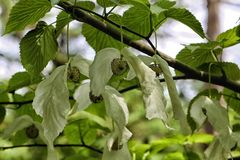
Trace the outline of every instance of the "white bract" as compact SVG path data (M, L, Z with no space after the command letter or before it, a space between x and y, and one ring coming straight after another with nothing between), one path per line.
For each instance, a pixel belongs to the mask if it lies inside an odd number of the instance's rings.
M97 96L101 95L104 91L105 86L112 76L113 74L111 68L111 64L112 60L116 58L120 58L120 54L119 50L112 48L105 48L97 53L93 62L91 66L90 67L90 81L91 79L90 86L91 90L93 94L93 95Z
M54 139L58 136L60 132L62 132L66 124L66 116L70 109L69 96L67 85L67 66L65 65L59 67L55 69L51 75L40 83L39 84L37 88L35 93L35 97L33 101L33 108L35 109L36 113L40 115L43 119L42 124L43 125L45 138L47 139L47 143L52 150L53 148L53 143Z
M167 120L167 115L165 111L166 101L163 94L163 89L159 81L156 77L155 75L156 75L154 71L153 71L136 56L128 50L129 49L124 48L121 53L122 53L124 57L132 67L135 72L136 75L139 80L142 90L143 94L143 98L146 109L146 116L148 119L159 118L163 120L165 123Z

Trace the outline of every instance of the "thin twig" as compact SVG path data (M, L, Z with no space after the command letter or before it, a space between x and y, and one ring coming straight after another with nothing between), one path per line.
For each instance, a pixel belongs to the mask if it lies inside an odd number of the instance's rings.
M102 154L103 152L100 150L91 146L89 146L85 144L55 144L54 147L83 147L98 153ZM47 147L47 145L45 144L26 144L24 145L20 145L8 146L4 147L2 146L1 145L0 150L4 150L17 148L32 147Z

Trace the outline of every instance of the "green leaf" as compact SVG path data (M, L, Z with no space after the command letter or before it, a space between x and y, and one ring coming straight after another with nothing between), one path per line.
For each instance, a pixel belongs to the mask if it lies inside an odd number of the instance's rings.
M36 76L32 77L28 72L19 72L15 74L14 74L9 81L8 87L8 91L11 91L9 92L16 90L20 88L25 87L32 84L40 82L42 78L40 76Z
M203 43L191 44L186 46L180 51L176 57L176 59L190 66L195 68L199 66L204 63L213 62L215 62L215 56L214 50L218 47L218 43L214 42L210 42L212 43Z
M55 57L57 49L57 43L55 34L55 30L53 26L46 26L45 24L42 26L37 25L36 29L33 30L27 33L23 38L20 43L21 62L25 69L30 73L35 75L40 73L42 71L49 61ZM40 23L44 23L46 22L42 22Z
M123 45L122 43L114 39L110 36L95 28L89 25L84 23L82 29L82 33L85 37L89 45L97 52L105 48L111 47L119 49L121 49Z
M240 93L234 92L230 90L225 88L223 93L225 101L226 101L228 106L232 108L233 110L239 114L240 114L240 106L239 108L240 100Z
M80 6L81 7L89 10L93 10L95 7L95 3L91 1L80 1L76 3L76 6Z
M148 36L152 29L150 25L150 15L151 13L149 8L145 5L141 3L135 3L133 7L129 8L128 10L124 12L122 21L124 25L125 26L130 29L144 36Z
M115 3L111 0L97 0L97 2L100 6L105 7L110 7L116 5L116 3Z
M60 0L50 0L52 5L54 5L58 4Z
M222 33L217 36L216 40L222 44L220 45L224 48L232 46L236 44L240 43L240 37L239 33L240 25L237 26Z
M120 54L119 50L112 48L105 48L97 53L91 66L90 67L90 87L93 94L93 95L98 96L104 92L104 90L105 86L110 79L113 74L111 68L111 64L112 60L116 58L120 58Z
M179 97L175 83L173 79L167 63L167 62L160 57L160 56L157 55L153 58L155 58L157 63L159 63L159 64L164 76L164 78L166 82L168 90L171 100L174 117L175 119L180 121L180 123L181 129L184 134L188 134L190 133L190 129L188 125L185 113L184 113L180 98Z
M136 75L139 81L143 94L144 103L146 108L146 117L149 119L155 118L159 118L163 120L165 123L167 119L167 115L165 111L166 101L163 94L163 89L159 81L155 76L155 72L146 65L136 56L128 50L129 49L124 48L121 53L131 66L135 72Z
M199 22L191 12L184 8L172 8L168 9L165 13L165 14L168 18L172 18L178 21L179 21L184 24L191 28L191 29L197 33L200 37L205 38L205 35L202 27L200 22Z
M198 143L209 143L213 141L214 135L202 133L195 133L197 134L193 134L187 137L187 142L189 142L193 144Z
M225 77L230 80L236 81L240 80L240 70L237 64L236 64L229 62L213 62L209 63L205 63L198 67L200 69L207 72L210 72L211 75L215 75Z
M1 93L0 94L0 102L8 102L9 101L9 97L7 92L3 92Z
M6 26L5 34L9 33L13 31L16 31L24 29L27 25L36 23L39 19L43 17L47 12L49 12L52 7L50 2L47 0L19 0L19 2L14 5L11 11L9 19Z
M119 145L125 143L131 137L131 133L124 127L127 125L128 121L129 114L127 105L124 99L120 93L115 89L109 86L105 86L105 91L102 96L103 96L104 101L107 115L111 117L115 123L116 125L115 131L116 135L112 135L117 137L113 137L115 141L116 139L121 143L118 143ZM124 133L129 133L126 135L124 135ZM110 150L111 148L113 146L110 146Z
M63 11L59 13L57 17L56 26L56 37L58 37L61 33L64 27L68 24L73 20L71 17L72 16L64 11Z
M168 9L174 6L176 3L175 1L163 0L158 0L155 4L164 9Z
M33 108L35 109L36 113L40 115L43 119L42 123L44 130L44 134L47 140L49 148L50 147L51 148L53 144L54 139L59 135L59 133L63 131L63 129L67 122L66 117L67 114L70 109L69 96L67 85L67 66L64 65L57 68L56 68L50 76L39 84L35 92L35 97L33 101Z
M80 138L81 140L79 132L79 126L75 123L71 123L71 124L66 126L64 129L64 134L66 137L68 141L68 143L76 144L80 144L81 143Z

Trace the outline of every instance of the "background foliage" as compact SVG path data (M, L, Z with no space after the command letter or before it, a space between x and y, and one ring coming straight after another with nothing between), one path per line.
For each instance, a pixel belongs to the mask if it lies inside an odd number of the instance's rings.
M221 57L225 49L238 44L240 39L240 25L234 26L211 40L206 36L200 23L190 11L177 5L175 1L161 0L151 2L144 0L99 0L95 1L47 0L19 0L12 8L5 29L5 34L20 31L26 29L26 34L21 38L20 47L20 53L21 63L26 71L17 73L8 80L0 84L0 112L1 150L0 159L64 159L68 160L81 159L110 159L123 160L132 159L136 160L159 159L169 160L176 159L202 159L221 160L234 158L239 156L239 127L240 71L237 64L223 61ZM157 41L156 31L171 19L176 20L192 29L197 35L204 39L204 43L194 43L186 45L178 54L175 59L157 50ZM77 20L81 25L81 34L96 53L94 60L89 60L79 55L71 56L69 52L69 34L69 24ZM195 79L210 84L215 84L222 87L215 89L205 85L193 99L188 102L178 93L174 81L181 79ZM41 19L54 7L60 10L54 23L48 24ZM50 61L54 61L55 66L49 74L44 74L43 70ZM137 55L130 47L137 49L146 55ZM62 40L66 41L66 48L62 49ZM169 66L176 70L174 74L169 70ZM122 15L119 10L124 10Z

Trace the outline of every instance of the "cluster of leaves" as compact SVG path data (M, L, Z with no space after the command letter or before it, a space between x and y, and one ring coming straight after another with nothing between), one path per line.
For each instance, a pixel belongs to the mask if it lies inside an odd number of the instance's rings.
M54 6L63 4L71 5L71 1L47 0L20 0L13 7L6 27L5 34L15 31L23 30L27 25L36 24L35 28L31 30L21 39L20 46L21 62L26 71L17 73L9 80L7 88L0 91L0 102L11 102L22 105L18 110L18 118L3 132L3 138L9 138L13 135L22 134L22 130L26 129L27 136L47 145L48 150L47 159L51 160L58 159L54 146L54 142L66 142L65 136L69 142L77 143L86 148L93 149L90 145L99 146L103 149L102 160L114 159L123 160L137 159L136 160L153 158L157 154L173 145L185 146L197 143L211 143L202 156L203 159L219 160L228 158L234 146L239 147L239 122L229 122L229 110L239 117L239 93L234 92L226 89L222 92L211 90L201 92L189 103L187 115L185 115L173 78L166 61L156 53L153 57L145 56L136 56L122 42L118 42L110 36L91 26L84 20L74 14L63 11L58 14L55 27L40 20ZM122 36L127 33L132 40L149 39L152 35L167 19L172 18L188 26L202 38L206 38L200 23L187 9L175 7L175 2L166 0L159 0L153 4L146 0L97 0L97 5L103 9L103 16L97 13L97 9L93 11L96 4L91 1L75 1L73 7L91 15L120 31ZM208 72L212 75L217 75L229 80L240 81L240 70L236 64L217 60L222 53L223 49L239 43L240 37L240 26L237 26L219 35L215 41L186 45L177 56L178 60L197 70ZM169 122L172 116L178 122L183 135L174 139L168 138L146 144L132 144L128 146L128 142L132 134L127 128L129 115L128 106L122 94L123 91L134 86L139 87L142 93L147 119L159 118L167 128L172 129ZM41 73L48 63L55 58L58 48L57 39L65 26L75 19L86 22L82 26L82 34L91 47L97 52L93 62L80 56L73 57L65 64L54 69L50 76L44 77ZM207 120L217 133L215 137L204 134L200 135L196 134ZM164 78L172 106L170 114L166 109L167 99L163 89L163 85L159 80L159 74ZM185 155L179 153L173 154L165 159L175 156L179 159L191 158L202 159L199 155L188 150ZM27 94L22 96L13 92L25 86L31 86ZM113 11L116 7L124 8L129 7L121 16ZM90 155L84 152L77 155L82 150L75 150L75 154L72 159ZM5 117L5 106L0 106L1 115L0 123ZM228 104L226 109L219 102L222 95ZM99 158L99 154L92 154L93 157ZM26 106L25 102L33 103ZM176 71L177 75L184 74ZM104 142L96 139L100 137Z

